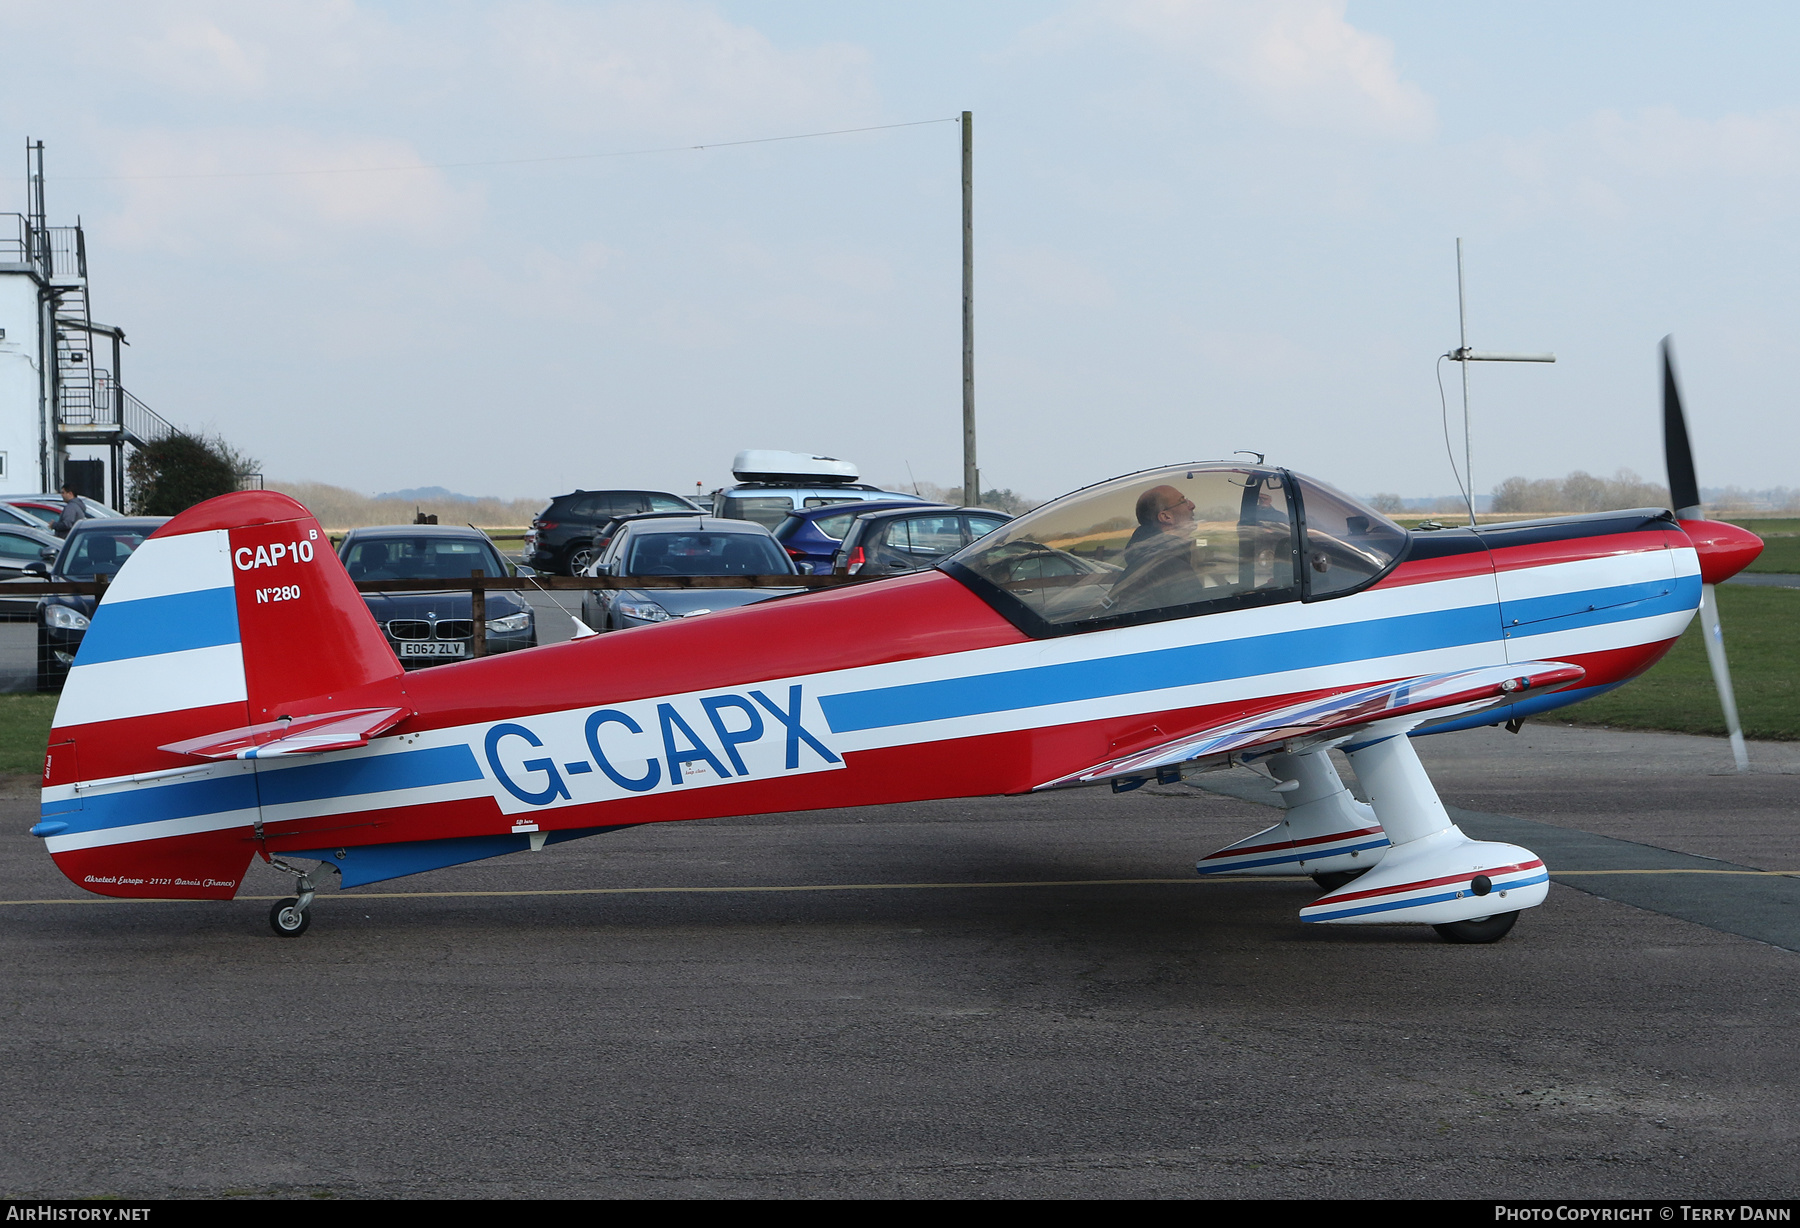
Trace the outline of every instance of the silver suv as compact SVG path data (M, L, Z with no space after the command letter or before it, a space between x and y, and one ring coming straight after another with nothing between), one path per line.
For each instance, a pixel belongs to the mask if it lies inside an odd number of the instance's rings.
M842 484L803 486L774 483L747 482L719 491L714 496L713 513L716 517L752 521L772 530L794 511L842 503L876 501L898 501L931 502L915 495L887 491L865 484Z

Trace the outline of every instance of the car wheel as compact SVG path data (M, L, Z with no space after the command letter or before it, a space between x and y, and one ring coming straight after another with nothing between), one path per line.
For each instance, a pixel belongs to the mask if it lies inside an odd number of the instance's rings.
M592 542L573 547L568 553L565 560L565 572L572 576L582 574L595 560L595 553Z

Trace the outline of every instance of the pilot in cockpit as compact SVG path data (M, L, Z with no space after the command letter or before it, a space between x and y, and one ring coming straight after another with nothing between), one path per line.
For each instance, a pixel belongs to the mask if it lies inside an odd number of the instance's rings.
M1187 604L1201 599L1202 577L1201 541L1196 538L1195 507L1193 500L1171 485L1157 485L1143 492L1136 501L1135 512L1138 524L1123 553L1124 571L1112 589L1112 605L1128 610Z

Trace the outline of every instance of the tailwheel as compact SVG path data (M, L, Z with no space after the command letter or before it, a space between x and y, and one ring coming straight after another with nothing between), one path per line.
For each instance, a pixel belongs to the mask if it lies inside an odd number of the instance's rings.
M1360 868L1351 870L1313 873L1311 877L1321 891L1328 892L1334 891L1368 872L1366 868Z
M1434 929L1445 941L1455 944L1486 944L1498 941L1512 929L1519 915L1517 911L1435 925Z
M297 937L305 933L310 925L310 908L302 907L299 898L288 898L277 902L271 909L269 916L270 925L276 935L287 937Z

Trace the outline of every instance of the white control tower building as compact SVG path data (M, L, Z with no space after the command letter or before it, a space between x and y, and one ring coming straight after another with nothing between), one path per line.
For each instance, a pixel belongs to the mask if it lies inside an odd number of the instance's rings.
M0 493L55 492L66 481L81 494L124 511L126 450L173 434L175 428L123 388L119 379L123 329L94 322L90 314L85 241L81 226L48 227L44 201L43 142L27 143L27 213L0 214Z

